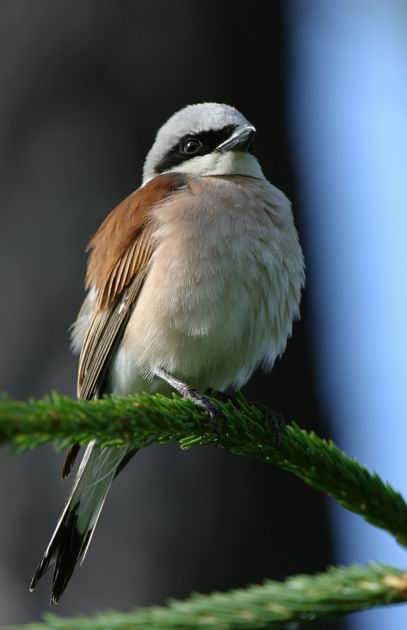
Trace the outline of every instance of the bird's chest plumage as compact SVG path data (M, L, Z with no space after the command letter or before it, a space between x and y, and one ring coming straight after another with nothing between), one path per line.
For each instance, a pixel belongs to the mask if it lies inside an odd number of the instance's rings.
M156 366L203 389L210 387L223 389L231 385L240 386L247 380L255 367L263 359L271 363L284 348L299 301L300 279L296 288L295 276L302 268L302 260L289 207L280 207L287 199L266 182L244 177L217 178L207 177L193 180L185 190L158 208L156 214L158 225L155 235L157 245L144 286L113 364L115 389L134 391L140 388L140 375L145 376ZM295 269L290 270L290 261L286 260L296 243L299 251Z

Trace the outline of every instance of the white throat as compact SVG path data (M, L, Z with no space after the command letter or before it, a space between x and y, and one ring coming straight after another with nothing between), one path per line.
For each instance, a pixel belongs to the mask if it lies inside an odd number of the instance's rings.
M213 152L205 155L192 158L168 170L167 172L178 172L198 176L235 175L241 175L264 179L263 173L259 163L255 156L247 152L233 151L225 152Z

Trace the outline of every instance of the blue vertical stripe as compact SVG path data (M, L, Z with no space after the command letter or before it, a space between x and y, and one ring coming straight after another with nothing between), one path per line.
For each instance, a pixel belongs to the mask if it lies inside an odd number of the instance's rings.
M308 243L308 289L311 295L313 328L312 335L323 407L330 420L337 443L348 453L379 473L407 496L407 6L406 2L384 1L295 0L287 12L292 67L290 81L292 143L300 179L300 192L305 210L304 227ZM334 505L332 513L338 552L337 560L342 563L375 560L407 567L407 555L389 536ZM353 630L405 630L407 626L407 609L395 607L351 616L348 623Z

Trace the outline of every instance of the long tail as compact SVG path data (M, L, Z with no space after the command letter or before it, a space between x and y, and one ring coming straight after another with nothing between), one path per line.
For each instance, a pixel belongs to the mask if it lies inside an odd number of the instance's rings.
M77 563L83 561L89 545L98 519L110 486L118 471L129 458L129 448L108 448L104 449L96 448L92 441L86 449L70 495L48 546L30 584L30 591L34 589L38 581L51 565L55 563L51 597L51 603L57 604L69 581Z

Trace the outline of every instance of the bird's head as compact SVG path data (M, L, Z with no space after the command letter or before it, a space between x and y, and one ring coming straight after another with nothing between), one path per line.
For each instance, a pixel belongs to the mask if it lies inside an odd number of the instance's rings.
M238 110L228 105L213 103L202 103L188 106L177 112L159 129L154 143L145 160L143 183L160 174L170 172L180 172L195 176L238 175L245 175L253 177L263 177L258 161L251 151L251 145L256 130Z

